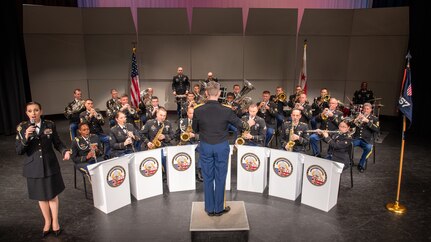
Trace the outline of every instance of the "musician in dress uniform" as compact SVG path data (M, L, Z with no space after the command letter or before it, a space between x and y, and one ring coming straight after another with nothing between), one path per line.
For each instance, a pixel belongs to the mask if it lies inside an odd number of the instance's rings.
M241 88L239 84L235 84L234 83L233 88L234 99L238 99L241 97L240 90L241 92Z
M104 133L102 127L104 124L104 119L101 113L98 112L94 109L93 104L93 100L91 99L87 99L86 101L85 99L85 104L86 110L81 113L80 116L80 122L88 124L88 125L90 129L90 133L93 134L97 135L100 140L103 144L104 146L104 150L103 154L105 155L105 159L108 159L110 155L109 136L105 134Z
M357 105L367 103L367 102L372 104L374 99L373 92L367 88L368 84L367 82L362 82L361 85L361 89L356 91L355 91L353 99L353 104Z
M204 103L205 99L204 94L205 93L200 91L200 86L199 84L195 84L193 87L193 93L195 96L195 102L198 104Z
M228 158L230 150L228 139L228 124L231 123L241 129L248 126L241 121L229 107L224 106L217 101L221 93L219 83L212 81L207 84L206 93L208 100L205 104L199 105L195 108L193 119L193 130L200 135L199 158L199 162L201 165L204 182L205 210L209 216L219 216L230 211L230 207L224 207L224 197Z
M358 165L358 170L362 173L365 169L367 160L370 154L372 153L373 145L374 134L378 133L380 129L379 125L379 121L377 117L372 114L372 105L369 103L364 103L363 108L363 112L356 117L353 122L353 126L356 130L353 136L353 145L361 147L363 151L360 161Z
M109 124L111 128L112 127L115 125L115 116L122 106L118 97L118 91L115 89L111 89L111 99L109 99L106 103L106 105L107 109L106 114L109 120Z
M159 102L159 100L157 96L153 96L151 99L151 105L147 107L146 118L148 120L155 119L157 115L157 111L160 107Z
M283 124L281 130L281 147L286 150L303 153L305 153L305 148L308 144L309 140L309 136L307 132L308 128L308 125L300 121L301 117L301 110L297 109L293 109L291 113L291 120L286 120ZM289 147L289 141L293 141L293 147Z
M77 132L79 121L80 123L79 117L80 113L84 111L85 110L84 101L81 99L82 93L80 89L75 89L74 92L74 100L68 104L65 108L64 114L65 116L69 121L70 137L73 141L76 136L76 130Z
M286 95L282 87L278 86L277 88L276 86L276 92L272 99L276 104L277 108L277 113L276 117L277 123L277 128L281 126L284 121L285 117L285 115L284 108L288 106L288 102L286 98L286 100L282 100L278 99L278 97L279 95L284 93Z
M248 113L241 118L244 123L246 123L245 122L249 124L249 128L248 132L243 133L242 137L245 141L244 145L254 146L258 146L263 147L264 145L265 138L266 134L266 126L265 122L261 117L257 116L258 109L256 104L251 104L248 108Z
M134 143L141 140L139 132L138 131L133 124L127 123L127 119L125 113L119 111L116 115L116 125L111 128L109 136L110 136L111 157L118 157L135 152L136 150Z
M320 91L320 96L315 98L314 98L312 106L313 112L313 116L310 121L310 126L311 124L312 129L317 129L317 123L316 119L321 113L324 109L329 107L329 97L330 99L329 93L327 88L322 88Z
M301 93L298 98L298 102L296 103L295 104L294 108L297 109L301 111L301 117L300 121L304 123L308 126L310 121L312 117L312 109L310 105L308 103L307 96L305 93Z
M187 95L187 100L182 104L181 113L181 118L186 118L187 116L187 111L189 107L195 108L193 107L197 105L197 103L195 101L195 96L193 92L189 92Z
M180 119L178 123L178 128L175 134L175 137L180 145L184 145L197 144L199 145L199 135L194 132L192 127L194 111L194 107L188 107L187 112L187 117L183 118ZM203 179L201 171L200 163L198 161L196 168L196 180L203 183ZM184 134L190 138L187 140L183 140ZM196 148L197 153L198 152L198 148Z
M322 131L322 136L324 137L324 141L330 146L328 148L327 159L336 161L344 164L343 170L346 170L350 165L350 155L352 142L352 138L349 133L350 127L349 123L346 121L341 121L338 126L339 130L337 133L331 135L325 130Z
M138 106L139 110L140 119L143 126L146 123L147 119L147 113L146 111L149 106L151 106L151 100L153 96L154 90L153 92L153 88L148 88L141 92L141 98Z
M177 110L178 118L181 118L181 103L187 98L183 97L177 97L177 95L181 95L181 96L185 95L189 92L190 86L189 78L185 75L183 73L183 69L182 67L178 67L177 71L177 75L173 77L172 83L172 87L173 95L176 96L177 106Z
M240 118L245 114L242 111L240 104L234 101L234 93L230 92L228 94L227 92L226 98L224 102L225 105L229 106L236 115ZM228 131L233 133L233 137L235 137L235 139L238 135L238 130L234 125L230 124L228 126Z
M127 123L129 123L135 126L136 127L134 128L139 130L139 128L138 124L140 120L140 118L139 114L136 109L129 104L129 99L127 94L123 94L120 99L120 102L122 106L120 109L120 111L124 113L126 115Z
M342 120L343 114L341 111L337 110L338 104L338 100L335 98L330 98L329 103L329 108L325 108L322 112L322 113L317 116L316 117L316 121L320 123L321 123L320 129L323 130L328 130L333 131L338 130L338 126L339 124ZM313 133L315 134L310 135L310 143L313 153L314 156L321 156L320 153L320 149L318 144L319 142L323 137L317 133Z
M270 101L270 96L271 96L269 91L263 91L262 96L262 101L258 104L258 108L259 110L257 115L264 119L266 124L267 130L265 141L265 146L268 146L272 138L275 133L276 125L276 116L278 112L278 110L276 105L271 99Z
M297 85L295 88L295 93L293 93L293 94L289 96L288 105L291 109L295 108L295 103L297 103L299 97L303 92L301 85Z
M74 141L72 141L72 151L71 158L81 172L88 176L91 181L87 166L103 160L103 155L102 146L99 137L95 134L91 134L89 126L87 123L80 123L78 131L80 135L76 137Z
M58 196L65 188L61 173L60 167L55 153L53 147L62 154L64 160L70 159L70 153L58 136L54 122L47 120L41 119L42 112L42 108L40 104L36 102L31 102L26 104L26 114L30 120L21 122L17 127L17 133L15 146L17 155L25 155L23 171L23 176L27 178L28 195L30 199L39 201L39 205L45 222L42 235L44 237L48 235L51 229L57 237L62 231L59 224L58 217L59 200Z

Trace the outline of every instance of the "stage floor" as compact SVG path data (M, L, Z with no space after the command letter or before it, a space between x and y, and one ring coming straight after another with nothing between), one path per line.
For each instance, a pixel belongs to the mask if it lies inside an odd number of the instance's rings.
M385 136L382 142L376 144L377 155L375 165L371 158L365 173L360 173L354 168L354 187L350 189L350 172L344 172L341 177L338 204L327 213L301 204L299 196L296 202L268 196L268 188L262 194L236 191L236 157L232 163L232 190L226 193L228 201L244 201L250 228L249 241L425 241L431 240L429 225L431 221L430 197L431 177L431 160L429 156L430 145L413 140L407 140L405 152L404 169L401 191L401 203L407 207L407 214L399 215L388 212L385 208L385 203L394 202L396 196L401 138L401 124L399 119L382 119L380 123ZM193 202L203 202L203 184L198 182L195 191L169 193L165 183L163 195L139 201L133 199L131 204L107 215L93 207L93 201L85 199L81 175L77 177L78 189L73 188L73 168L72 161L60 161L62 175L67 189L60 195L60 223L65 232L60 235L60 241L191 241L190 218ZM15 136L0 136L0 187L0 241L39 241L44 222L37 202L28 199L26 181L22 174L22 157L15 154L14 148ZM68 122L64 120L56 120L57 128L63 141L68 141ZM357 149L355 162L357 162L361 152ZM51 234L46 241L56 240ZM91 193L91 185L87 187Z

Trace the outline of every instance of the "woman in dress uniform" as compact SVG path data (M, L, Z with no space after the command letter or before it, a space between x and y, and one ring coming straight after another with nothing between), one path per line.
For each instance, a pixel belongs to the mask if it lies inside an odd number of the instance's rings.
M54 122L47 120L41 119L42 109L40 104L36 102L31 102L26 105L26 111L29 121L23 121L17 126L16 149L17 154L21 155L25 155L23 171L23 175L27 178L28 193L30 199L39 201L39 205L45 221L42 237L47 236L50 232L52 225L52 232L57 236L61 233L62 229L60 227L58 219L59 201L58 196L65 188L61 174L59 163L55 153L53 147L62 154L64 160L70 159L70 152L59 138Z

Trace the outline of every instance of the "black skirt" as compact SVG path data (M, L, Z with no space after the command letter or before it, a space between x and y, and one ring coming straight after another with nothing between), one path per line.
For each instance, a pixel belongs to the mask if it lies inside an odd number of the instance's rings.
M65 189L65 186L60 172L49 177L39 178L27 178L27 182L29 198L33 200L43 201L47 201L53 199Z

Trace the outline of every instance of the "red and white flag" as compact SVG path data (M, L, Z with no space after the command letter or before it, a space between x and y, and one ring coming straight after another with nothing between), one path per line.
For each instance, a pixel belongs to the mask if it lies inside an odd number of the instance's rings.
M137 109L140 101L140 92L139 79L138 68L136 58L136 53L135 55L136 48L133 48L132 58L131 69L131 85L130 89L131 101L132 105Z
M302 66L299 78L299 82L298 85L300 85L304 93L307 94L307 76L306 59L306 51L307 43L305 39L304 43L303 60Z

